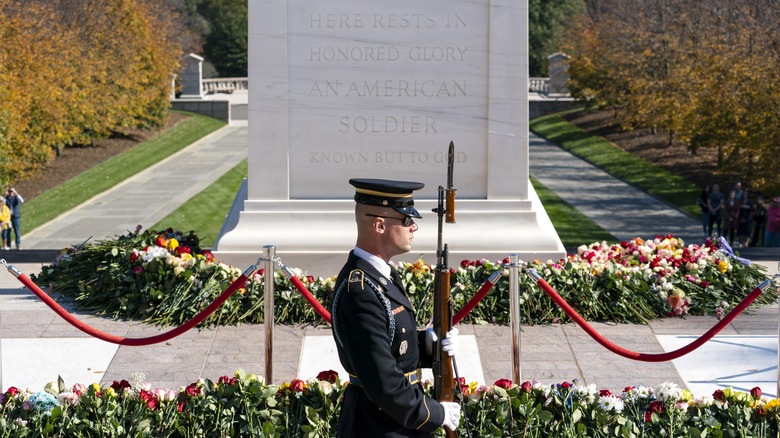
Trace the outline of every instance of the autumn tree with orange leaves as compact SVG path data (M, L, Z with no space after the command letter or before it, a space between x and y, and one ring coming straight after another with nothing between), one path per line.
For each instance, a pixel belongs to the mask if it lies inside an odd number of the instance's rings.
M176 72L182 51L168 31L167 21L172 19L169 12L161 7L161 3L150 0L53 0L29 1L0 0L0 184L18 180L43 166L65 147L76 144L88 144L93 140L130 127L161 125L166 117L170 92L170 75Z
M770 0L586 0L589 13L573 27L565 51L572 55L569 72L572 82L569 87L575 97L593 106L617 108L620 121L625 127L653 127L669 133L670 139L686 143L693 153L702 148L717 149L719 170L749 183L751 188L769 195L780 194L780 95L780 3Z

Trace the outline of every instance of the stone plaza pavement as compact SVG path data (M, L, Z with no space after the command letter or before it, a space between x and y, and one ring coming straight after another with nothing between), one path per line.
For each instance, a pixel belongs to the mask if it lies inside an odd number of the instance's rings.
M142 371L153 386L177 389L202 377L214 379L240 369L260 375L265 375L265 332L263 326L245 325L191 331L167 342L145 347L116 346L91 338L69 325L31 294L9 273L0 272L0 325L1 387L28 386L34 390L61 374L67 383L109 383ZM726 327L717 341L710 342L681 361L654 363L636 362L611 354L575 325L523 326L521 350L523 380L538 379L550 384L575 379L617 392L630 385L655 385L668 380L701 392L728 385L747 390L759 384L766 394L776 394L777 364L778 308L776 304L741 315ZM22 237L24 248L60 248L98 236L116 236L140 224L149 227L187 199L183 188L207 185L233 166L225 163L219 171L203 176L216 165L213 148L242 149L230 159L236 163L247 154L239 145L246 140L246 126L232 123L171 158L193 167L174 178L159 169L145 172L52 221L72 226L46 225ZM612 181L553 149L557 147L532 136L531 174L619 238L645 237L672 232L698 243L699 224L666 205ZM703 333L718 321L713 317L691 317L656 320L647 325L593 323L599 332L623 348L643 352L662 352ZM474 346L467 359L475 359L486 384L512 376L510 328L493 325L467 325L459 328L464 339ZM330 333L327 325L275 326L273 366L273 384L313 375L299 375L305 338L328 340ZM160 333L157 327L75 313L80 319L103 331L119 336L140 337ZM0 256L27 274L37 273L48 259L28 261L23 251L0 252ZM628 205L652 205L654 216L632 213L622 219L613 218ZM764 251L762 262L771 274L777 272L778 257ZM323 370L333 368L334 354L316 360ZM569 179L569 183L556 187L555 178ZM672 216L672 223L659 227L659 221ZM466 366L460 369L466 380L472 380ZM183 159L197 153L201 158L192 161ZM128 208L130 199L143 199ZM43 244L56 236L57 244ZM159 201L178 199L164 206Z

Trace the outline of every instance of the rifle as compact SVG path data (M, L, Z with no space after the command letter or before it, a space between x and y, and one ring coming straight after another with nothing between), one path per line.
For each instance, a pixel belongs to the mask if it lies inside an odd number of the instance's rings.
M433 211L438 215L438 232L437 263L435 271L433 328L438 338L438 341L433 353L434 396L437 401L453 402L453 375L452 358L441 349L441 342L452 327L452 307L450 297L450 269L448 265L448 248L446 244L442 245L442 236L443 222L446 216L446 223L454 223L454 199L456 190L453 186L454 144L451 140L449 146L447 176L447 187L438 186L438 205ZM445 428L447 438L457 437L456 432Z

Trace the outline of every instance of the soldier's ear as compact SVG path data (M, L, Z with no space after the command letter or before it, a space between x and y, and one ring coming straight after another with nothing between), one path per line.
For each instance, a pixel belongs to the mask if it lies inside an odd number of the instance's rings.
M375 217L373 223L372 221L372 226L375 232L382 234L384 233L386 228L385 220L386 219L377 217L376 219Z

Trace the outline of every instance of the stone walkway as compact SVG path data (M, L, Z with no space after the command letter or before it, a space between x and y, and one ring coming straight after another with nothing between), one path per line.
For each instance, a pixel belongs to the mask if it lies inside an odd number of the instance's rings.
M649 238L654 236L671 234L681 238L687 243L701 243L704 239L701 223L678 209L628 184L606 172L573 155L556 145L532 133L529 142L530 166L530 174L545 186L618 239L627 241L636 237Z

